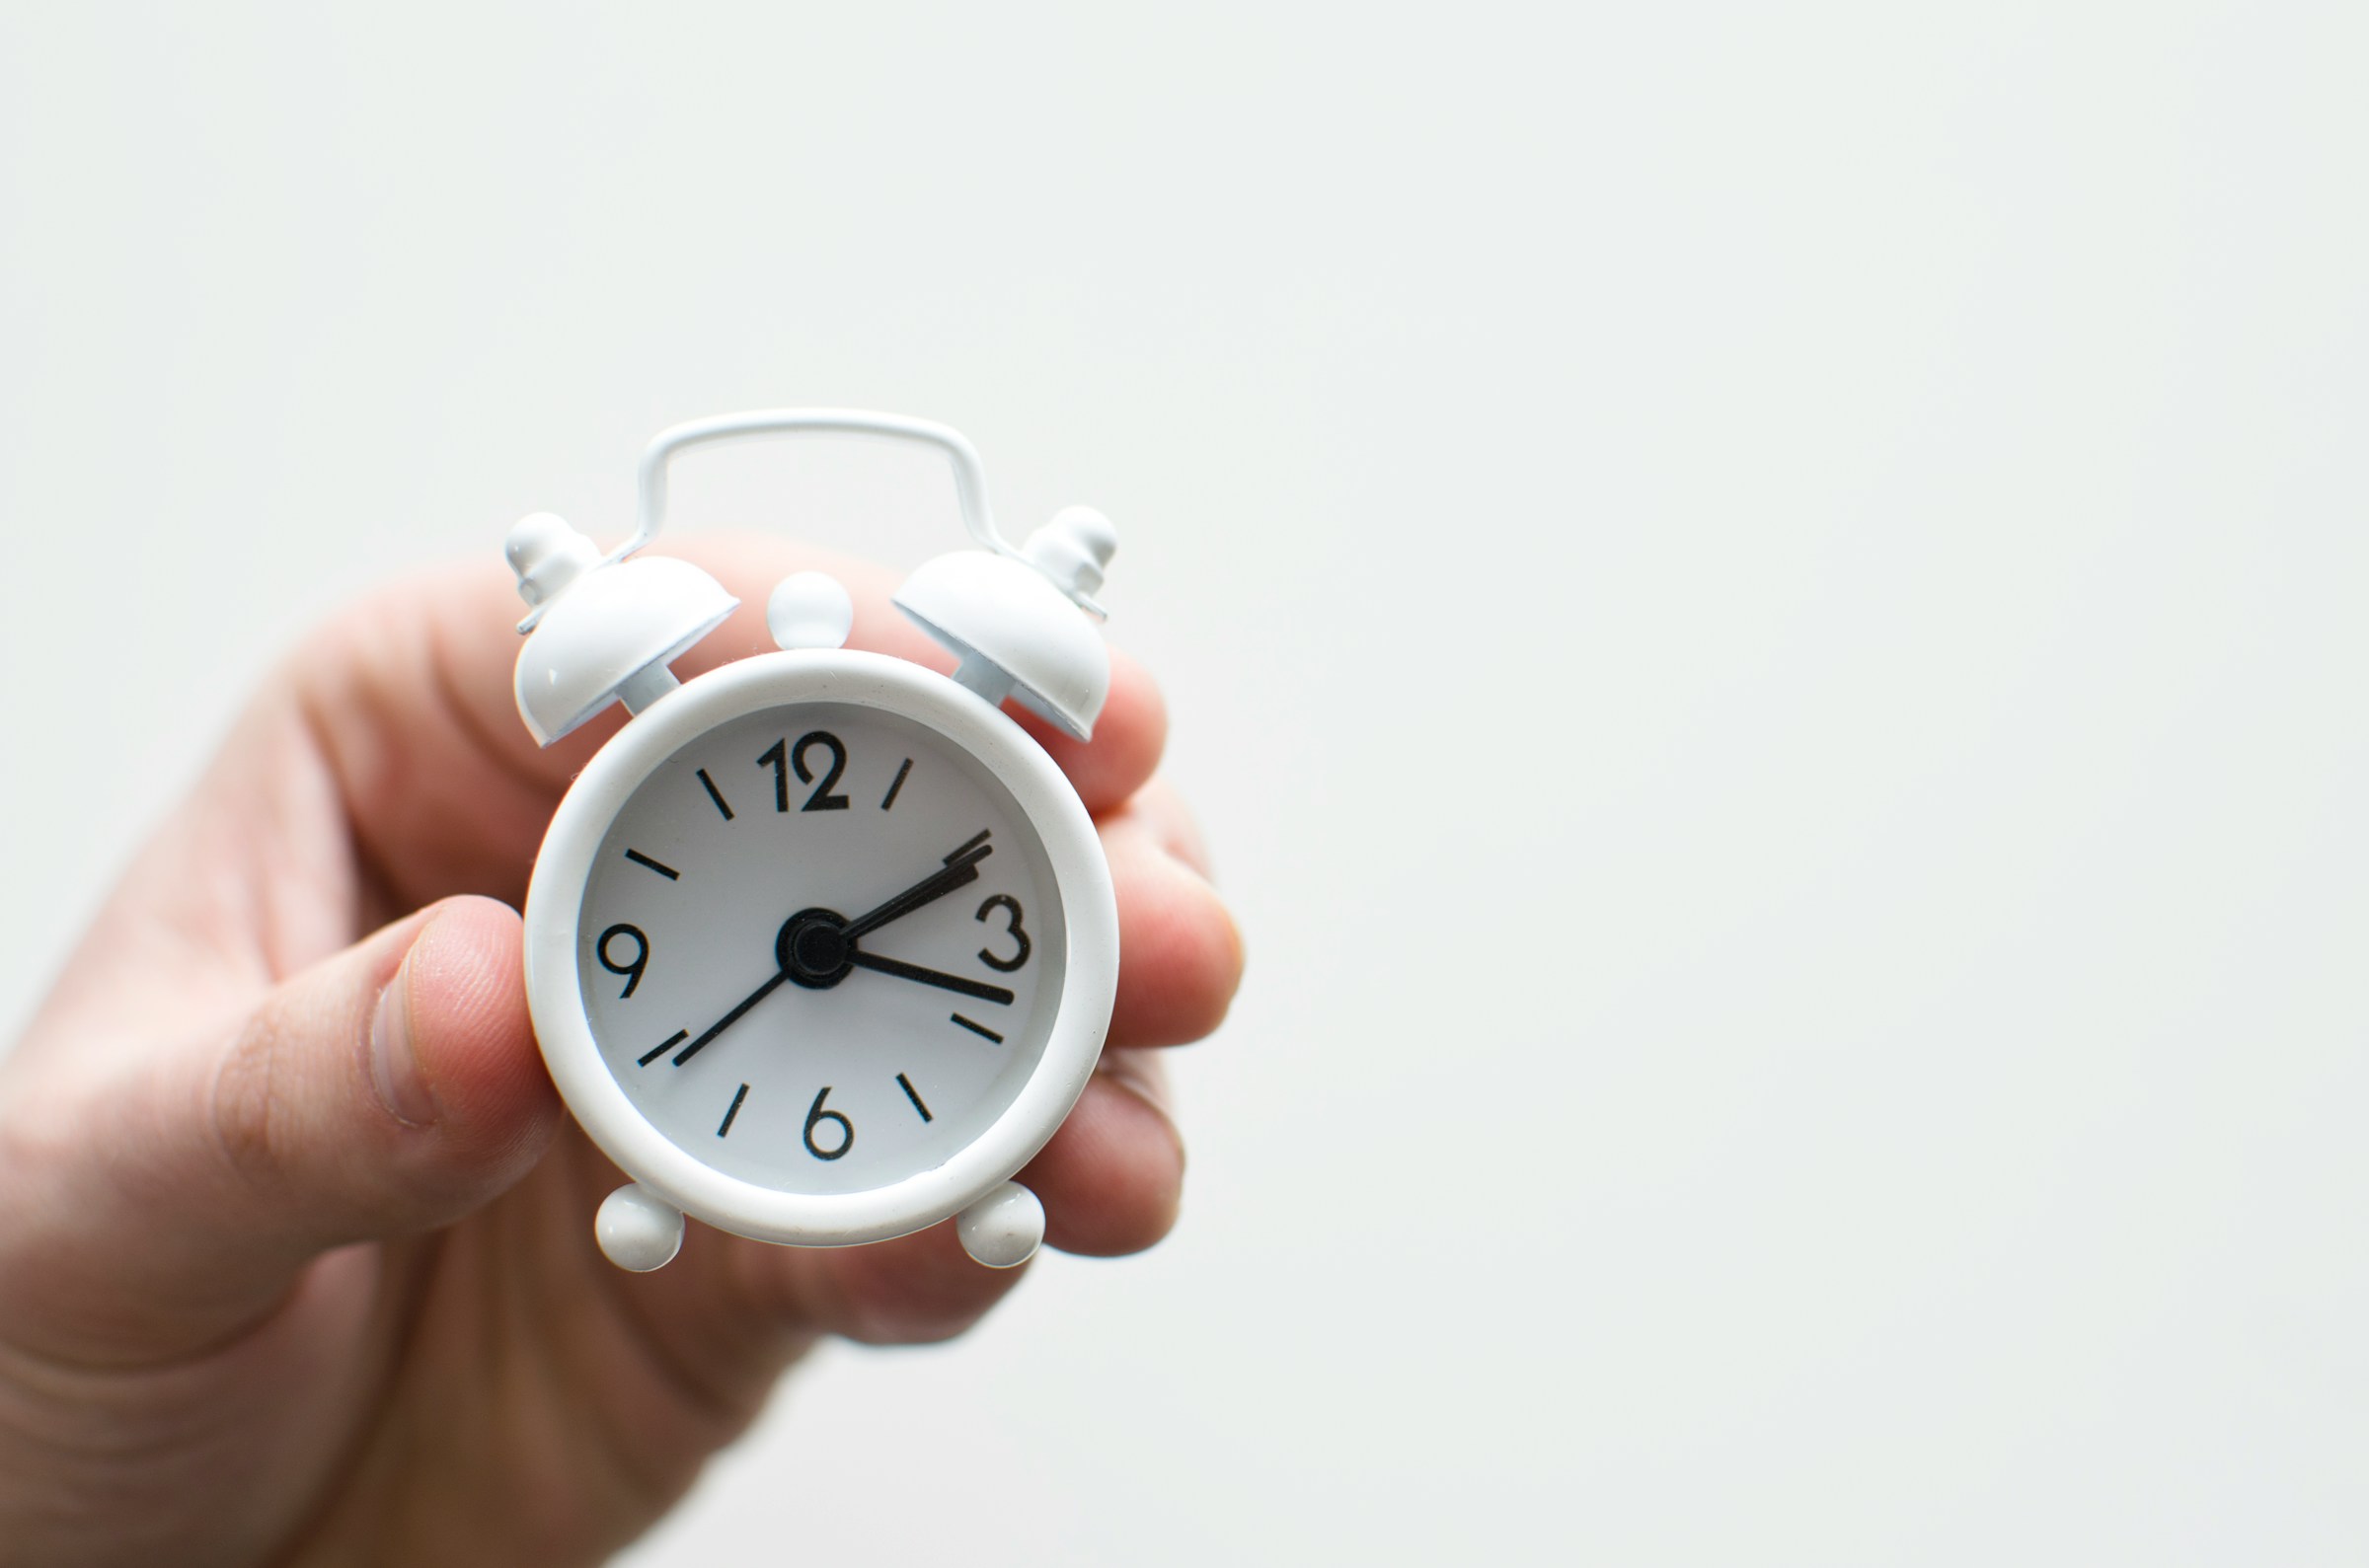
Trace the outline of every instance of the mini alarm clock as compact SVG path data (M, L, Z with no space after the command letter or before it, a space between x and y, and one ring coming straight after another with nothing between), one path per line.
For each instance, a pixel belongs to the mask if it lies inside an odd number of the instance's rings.
M922 420L851 411L764 411L696 421L661 432L642 457L637 531L605 559L582 534L546 512L518 522L504 548L529 611L514 678L517 708L530 733L547 746L616 702L632 715L581 772L558 807L538 855L525 906L525 975L533 1025L554 1083L590 1139L632 1179L601 1204L593 1230L608 1258L633 1271L659 1268L679 1250L686 1214L737 1235L793 1246L847 1246L903 1235L955 1216L964 1249L992 1268L1023 1263L1042 1240L1042 1205L1011 1177L1050 1139L1090 1080L1110 1018L1119 950L1112 885L1091 819L1060 769L1001 706L1010 698L1076 737L1089 738L1109 683L1095 598L1115 538L1099 513L1071 507L1015 549L995 530L977 454L957 431ZM734 438L802 432L868 435L919 443L950 458L973 548L929 560L896 592L894 604L959 660L952 676L842 645L853 620L848 592L832 577L800 572L772 589L767 620L777 647L680 683L668 666L737 607L719 581L683 560L636 555L662 526L668 462L686 450Z

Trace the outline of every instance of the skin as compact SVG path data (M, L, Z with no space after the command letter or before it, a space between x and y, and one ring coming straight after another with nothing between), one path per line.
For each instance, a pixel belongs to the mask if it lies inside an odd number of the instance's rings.
M617 1271L595 1249L590 1217L621 1176L565 1115L535 1050L522 991L518 906L545 824L573 775L624 719L616 710L548 751L537 751L510 707L518 602L499 566L410 581L357 605L310 640L260 692L203 779L135 859L0 1075L0 1563L595 1563L650 1527L758 1412L776 1379L824 1334L882 1344L943 1340L973 1324L1027 1270L987 1271L962 1254L950 1223L886 1244L837 1251L767 1247L691 1224L679 1258L650 1276ZM1123 956L1108 1050L1074 1113L1021 1177L1044 1199L1051 1246L1098 1256L1147 1248L1175 1223L1184 1159L1153 1048L1194 1040L1219 1024L1240 977L1242 950L1185 812L1154 776L1166 730L1160 695L1141 670L1115 655L1111 696L1090 746L1030 723L1096 817L1116 884ZM769 647L761 608L772 581L801 566L834 570L858 601L852 644L950 667L888 605L889 576L776 542L724 539L684 550L744 601L739 614L677 664L683 676ZM417 1072L373 1071L373 1025Z

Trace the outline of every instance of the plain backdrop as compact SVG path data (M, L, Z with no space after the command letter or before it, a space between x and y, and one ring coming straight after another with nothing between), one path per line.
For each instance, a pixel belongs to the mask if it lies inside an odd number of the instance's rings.
M429 559L495 552L510 520L544 506L618 538L640 444L668 421L753 405L898 409L964 428L1016 529L1084 501L1117 522L1109 632L1167 683L1171 769L1202 812L1253 955L1232 1020L1177 1062L1192 1163L1181 1229L1134 1261L1048 1260L981 1330L942 1350L823 1353L628 1563L2335 1563L2369 1556L2369 14L2356 4L1616 5L71 7L8 0L0 29L0 1014L20 1021L134 842L193 775L258 673L357 589ZM681 524L779 527L906 565L961 542L944 473L890 451L822 446L717 454L682 468Z

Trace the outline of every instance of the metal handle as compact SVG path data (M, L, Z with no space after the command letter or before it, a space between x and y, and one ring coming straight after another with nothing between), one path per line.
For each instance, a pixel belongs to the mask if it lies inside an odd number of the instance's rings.
M951 426L901 415L855 410L808 409L748 411L685 422L663 430L649 444L640 460L637 526L631 539L599 560L602 566L621 560L647 545L662 528L667 498L667 464L680 452L710 444L771 434L849 434L915 442L942 452L952 463L959 507L967 530L980 545L997 554L1025 560L997 531L989 508L982 462L968 440ZM545 608L538 605L519 626L520 633L530 631Z
M852 410L811 409L751 411L685 422L661 431L646 449L640 462L637 533L618 554L628 554L648 543L661 528L667 497L666 465L675 455L690 448L747 437L785 433L854 434L916 442L942 451L953 465L958 500L967 529L981 545L1000 554L1018 555L997 533L989 509L982 461L967 439L950 426L902 415Z

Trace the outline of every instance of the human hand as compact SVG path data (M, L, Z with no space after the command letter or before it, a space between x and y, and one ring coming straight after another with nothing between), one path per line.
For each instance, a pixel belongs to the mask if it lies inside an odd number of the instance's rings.
M1016 1281L966 1258L948 1224L887 1243L839 1251L765 1247L693 1224L676 1262L650 1276L617 1271L596 1250L590 1219L621 1176L564 1114L531 1038L521 981L519 903L550 811L621 713L539 752L509 706L517 606L498 563L383 592L311 639L244 713L214 765L129 868L0 1074L0 1563L597 1562L655 1520L757 1412L776 1377L821 1334L902 1343L960 1333ZM1242 952L1184 808L1154 777L1166 721L1151 681L1115 657L1110 697L1091 746L1029 722L1095 814L1116 886L1123 954L1108 1050L1069 1120L1021 1176L1045 1202L1048 1245L1101 1256L1148 1247L1174 1223L1184 1163L1153 1047L1193 1040L1217 1026L1238 981ZM734 619L677 664L684 676L769 646L761 611L772 582L812 560L776 542L735 540L685 547L744 601ZM830 560L857 599L853 645L948 665L889 606L887 576Z

